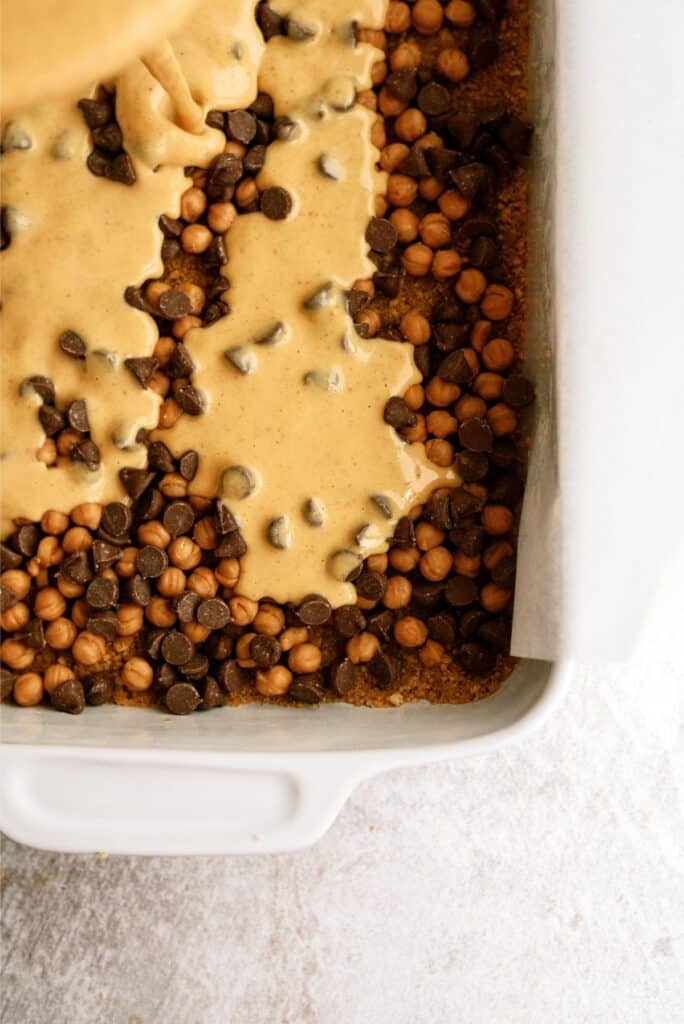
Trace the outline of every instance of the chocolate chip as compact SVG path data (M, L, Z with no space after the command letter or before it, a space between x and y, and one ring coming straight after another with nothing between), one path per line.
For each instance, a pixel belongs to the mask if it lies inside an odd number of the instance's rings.
M148 307L143 294L142 289L138 286L128 286L124 292L124 299L131 307L141 311L148 311Z
M44 629L42 621L37 618L32 618L24 629L14 634L14 637L18 640L25 646L33 650L40 650L45 647L46 643L44 635Z
M534 399L535 395L534 388L530 381L523 377L518 375L509 376L504 382L503 389L503 400L514 408L522 408L530 404Z
M205 680L202 699L200 706L202 710L209 710L223 705L223 698L217 681L211 676L207 676Z
M479 236L474 241L468 252L469 262L471 266L485 271L490 269L496 265L499 257L499 252L498 247L493 239L485 236Z
M167 446L163 442L155 441L148 446L148 462L150 469L164 473L171 473L175 471L175 462Z
M121 502L113 502L107 504L103 509L101 521L101 527L109 534L114 537L127 537L133 523L133 516L129 508Z
M272 97L267 92L259 92L247 109L253 113L259 118L272 119L274 112L274 103Z
M454 488L450 493L449 498L451 515L456 524L460 519L477 514L481 511L484 505L484 500L482 497L472 494L463 487Z
M329 676L330 684L332 688L337 695L342 697L346 696L356 683L357 679L357 671L355 665L349 659L345 659L333 667Z
M169 689L172 685L178 681L178 677L173 667L164 662L155 666L154 675L154 680L155 684L163 689Z
M426 622L430 638L441 644L447 649L451 648L455 642L458 634L458 627L453 617L445 612L434 615L428 618Z
M489 461L486 455L480 452L467 451L463 451L456 454L455 464L455 468L461 479L467 482L472 482L482 480L487 474L489 467Z
M33 524L24 524L17 529L12 538L13 545L20 554L26 558L31 558L36 552L41 536L39 529Z
M40 423L47 437L52 437L59 433L64 429L66 424L63 416L53 405L42 405L38 411L38 415Z
M94 567L98 574L118 561L122 554L121 548L101 539L97 539L92 544L91 551ZM85 552L78 552L70 556L62 563L61 570L64 575L73 582L84 583L92 577L88 564L88 559Z
M440 365L437 372L438 377L451 383L466 384L470 382L475 377L475 372L461 348L446 356Z
M394 225L388 219L374 216L368 224L365 235L366 240L370 247L377 252L386 253L390 252L396 245L398 241L398 232Z
M76 399L67 406L66 413L68 424L75 430L81 433L87 433L90 429L87 412L86 403L84 399Z
M398 396L393 396L387 402L384 407L383 416L384 421L392 427L398 430L409 428L415 425L417 419L416 414L407 404L404 399Z
M496 37L487 26L475 24L470 32L468 43L468 51L471 70L476 71L490 65L497 57L499 53L499 45Z
M184 292L177 288L170 288L163 292L158 300L159 310L164 317L171 320L179 319L190 314L192 307L190 299Z
M67 330L60 334L59 339L59 347L64 354L71 357L80 359L85 357L86 353L86 345L83 339L75 331Z
M238 525L234 517L228 507L222 501L217 500L215 504L214 517L213 522L218 534L223 535L230 533L238 529Z
M154 480L155 478L154 474L143 469L124 468L119 471L119 477L124 488L133 502L137 501Z
M416 93L417 89L417 75L415 69L410 68L392 72L386 78L384 82L384 86L391 95L407 104L412 100Z
M373 276L373 281L376 288L380 293L389 298L397 298L401 290L402 285L405 279L405 275L403 271L396 271L386 272L376 272ZM385 337L392 339L391 328L383 328Z
M523 490L523 482L520 477L511 473L499 473L490 483L488 489L489 493L488 500L491 501L511 505L515 505L522 496Z
M247 552L247 546L241 533L239 530L235 530L221 539L217 545L214 553L217 558L240 558Z
M166 634L166 630L162 629L155 629L146 632L144 639L144 648L148 656L156 661L161 657L161 645Z
M109 165L108 170L106 175L109 180L129 186L132 186L136 180L136 173L132 162L128 154L124 152L116 156Z
M87 629L91 632L102 637L109 642L113 641L118 634L118 620L116 615L112 610L107 610L88 617L87 622Z
M159 226L163 234L166 239L179 239L184 228L183 221L179 218L173 218L163 213L158 220Z
M111 122L103 126L99 126L92 129L92 140L94 145L99 149L114 156L121 151L123 144L123 136L120 128L116 122Z
M206 402L204 396L198 389L191 385L187 385L179 389L175 394L176 400L183 411L192 416L197 416L204 412L206 406Z
M480 606L468 608L461 613L459 623L461 635L464 640L469 640L476 636L483 624L489 620L489 616Z
M178 618L181 623L187 623L194 620L197 608L199 606L201 599L199 595L191 591L185 591L173 600L173 608Z
M200 694L192 684L185 682L175 683L166 691L164 699L166 706L170 712L176 715L185 715L195 711L201 702Z
M472 452L486 453L492 451L493 435L488 422L485 418L471 417L460 424L458 432L458 439L462 446Z
M234 660L224 661L219 670L218 677L218 682L228 694L234 694L239 692L249 681L249 674Z
M203 654L199 652L195 652L189 661L180 667L181 674L188 678L195 680L201 680L206 676L209 670L209 662L207 657Z
M516 566L515 559L511 556L506 556L500 560L497 564L491 571L492 580L499 585L505 587L512 587L515 579Z
M292 209L292 200L290 194L283 188L276 186L265 189L260 198L260 208L262 213L270 220L279 220L284 219L288 216Z
M148 386L151 378L159 366L158 360L153 357L131 357L124 360L124 364L127 368L144 388Z
M136 563L136 567L141 576L145 579L155 579L162 575L162 574L168 566L168 557L165 551L151 545L146 545L137 553Z
M105 577L99 577L91 581L86 592L86 600L91 607L98 609L105 609L114 605L118 598L118 586L115 581Z
M267 3L260 3L257 8L256 15L259 27L264 35L265 42L277 35L283 34L285 25L285 20L278 14L269 7Z
M484 529L479 526L468 526L468 527L452 530L449 534L449 539L451 543L465 554L469 556L474 556L480 553L484 545L484 540L486 535Z
M195 514L193 508L188 502L179 500L170 503L164 511L163 520L164 527L173 538L186 534L192 529L195 519Z
M257 667L261 669L266 669L271 667L277 663L281 654L281 649L278 640L274 637L263 635L256 635L252 640L250 644L250 653L251 659L255 662Z
M508 121L501 125L499 132L499 136L503 144L516 156L528 156L533 132L532 126L528 123L512 115Z
M76 444L71 451L71 456L72 460L84 463L87 469L92 472L96 470L100 466L101 458L99 447L90 439L85 439Z
M100 706L111 701L113 696L114 687L112 677L107 673L103 672L92 675L86 678L83 682L86 695L86 703L91 706Z
M414 146L397 167L397 172L413 178L419 179L430 175L430 169L425 152L421 147Z
M393 546L404 547L414 547L416 543L414 525L412 521L409 517L405 516L399 519L395 528L392 540Z
M431 82L422 87L419 92L417 98L417 104L421 111L428 116L438 116L444 114L450 110L451 106L451 97L448 89L441 85L435 82Z
M231 615L228 605L223 600L214 597L202 601L199 605L196 612L196 617L198 622L205 627L213 630L223 628L227 623L231 621Z
M413 584L412 595L412 602L420 608L431 609L435 607L441 603L445 587L444 582L434 582L419 580Z
M325 597L315 594L311 594L302 599L296 610L296 616L303 623L308 626L320 625L326 622L330 619L332 612L332 608L329 601Z
M67 680L57 687L55 691L51 694L51 704L56 710L72 714L79 714L84 710L85 704L85 696L82 684L74 678Z
M380 600L384 592L386 583L386 579L382 574L372 571L364 571L355 582L355 586L358 597L374 602Z
M322 676L320 673L309 673L296 677L288 690L288 698L295 702L310 704L314 704L319 703L322 699L324 694Z
M456 652L456 659L463 669L472 675L481 676L486 674L492 670L495 664L495 656L485 648L479 644L472 642L461 645Z
M193 480L197 473L199 462L199 457L197 452L193 450L188 450L181 455L179 461L179 471L182 477L189 482Z
M3 583L0 583L0 613L4 613L5 611L19 603L20 597L16 593Z
M20 554L12 550L5 542L0 544L0 571L4 572L8 570L19 568L22 563L22 558Z
M186 347L182 342L178 342L175 347L168 363L165 368L168 375L173 378L188 377L195 371L195 365Z
M379 638L382 642L388 642L390 639L394 622L394 613L387 609L375 614L369 618L367 626L368 631Z
M433 327L433 338L436 348L444 352L452 352L456 349L462 348L468 344L469 327L467 324L448 321L443 323L435 323Z
M126 595L127 599L138 606L145 607L150 603L152 595L150 583L137 573L127 580L125 586Z
M99 177L110 177L111 159L107 154L98 150L94 150L87 156L86 165L92 174Z
M83 98L78 101L77 105L82 114L87 126L91 131L97 128L102 127L110 121L113 116L113 112L111 104L104 100L96 100L87 98Z
M485 183L489 173L485 164L475 161L456 167L450 174L452 180L461 195L470 202L474 200L476 196Z
M297 122L287 116L283 116L275 119L273 126L273 131L274 137L280 141L288 141L296 137L298 130Z
M470 578L459 575L454 575L447 582L445 590L445 596L448 603L455 607L466 607L477 599L478 593L477 587L474 581Z
M265 163L266 155L266 145L253 145L243 157L243 165L245 173L249 175L256 175L261 171Z
M229 201L232 197L235 185L242 176L243 168L242 162L239 157L231 153L220 153L210 164L206 188L207 195L210 201Z
M174 666L181 666L188 663L194 654L194 645L184 634L175 630L171 630L164 638L161 645L161 653L165 661Z
M489 620L481 625L477 631L477 637L488 645L496 650L503 651L508 650L510 645L511 631L511 625L509 621L501 617Z
M256 133L256 118L253 113L246 110L235 110L228 112L225 116L225 132L228 137L247 146L253 139Z
M366 619L361 609L354 605L344 605L335 609L333 614L334 624L335 628L340 635L346 638L350 638L355 635L364 630L366 625Z
M369 672L372 677L375 684L382 688L388 687L393 681L397 673L397 665L396 660L380 649L373 657L367 666Z

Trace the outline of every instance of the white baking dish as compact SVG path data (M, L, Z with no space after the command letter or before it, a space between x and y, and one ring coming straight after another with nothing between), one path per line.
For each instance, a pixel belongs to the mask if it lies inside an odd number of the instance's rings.
M327 829L355 785L363 778L387 768L487 751L509 740L523 737L546 717L563 694L569 666L524 659L497 695L477 704L454 706L418 704L383 710L334 705L299 710L255 705L178 718L150 710L103 707L74 718L45 709L3 708L0 790L3 828L11 837L35 846L59 850L157 854L180 853L232 853L288 850L311 843ZM533 19L532 104L537 136L532 207L535 260L531 272L530 369L537 377L539 428L530 466L531 480L555 458L549 341L552 337L551 298L553 171L553 65L554 43L552 4L539 0L539 15Z

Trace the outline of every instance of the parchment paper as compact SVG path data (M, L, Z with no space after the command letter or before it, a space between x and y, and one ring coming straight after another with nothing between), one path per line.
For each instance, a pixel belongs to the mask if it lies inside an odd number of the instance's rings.
M552 2L532 4L531 115L538 130L533 164L530 288L531 305L527 371L535 380L538 398L531 416L533 440L520 534L512 653L530 657L625 657L638 652L684 657L684 131L684 83L677 51L684 22L684 9L677 6L651 20L640 18L636 0L559 3L555 33Z

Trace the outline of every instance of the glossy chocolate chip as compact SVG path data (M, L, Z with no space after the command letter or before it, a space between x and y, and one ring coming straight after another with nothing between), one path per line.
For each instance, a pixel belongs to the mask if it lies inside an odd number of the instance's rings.
M345 659L332 668L329 675L330 684L334 692L339 696L344 697L353 687L357 680L357 671L355 665L349 659Z
M195 518L195 514L192 507L187 501L172 501L165 509L163 517L163 524L165 528L171 536L173 538L189 533L194 524Z
M276 186L265 189L260 198L260 208L263 214L270 220L281 220L286 218L292 210L292 200L290 194L283 188Z
M322 700L324 693L322 675L319 673L308 673L295 678L288 691L288 698L295 702L310 704L314 704L318 703Z
M365 237L367 242L372 249L378 252L387 253L391 251L397 243L398 239L398 233L396 228L387 218L374 217L370 221L366 230Z
M98 577L89 584L86 593L86 600L91 607L97 609L106 609L111 607L117 602L119 590L118 585L114 580L105 577Z
M478 591L476 583L470 578L459 575L455 575L447 581L445 589L445 596L448 603L454 607L466 607L471 604L477 599Z
M141 576L145 579L155 579L162 575L162 574L168 566L168 557L165 551L152 545L146 545L137 553L136 563L136 567Z
M332 613L332 608L329 602L324 596L313 594L302 599L296 611L297 616L301 622L308 626L320 625L328 621Z
M171 630L164 638L161 645L161 652L162 656L167 663L176 666L181 666L187 664L194 654L194 645L184 634L176 630Z
M84 710L85 704L85 696L82 684L74 678L67 680L57 687L51 696L51 704L56 710L72 714L79 714Z
M223 628L231 619L231 615L227 603L219 598L214 597L201 601L196 610L196 617L198 622L202 625L212 630Z
M177 715L185 715L195 711L202 701L199 692L191 683L185 682L180 682L172 684L165 694L164 698L166 706L171 713Z

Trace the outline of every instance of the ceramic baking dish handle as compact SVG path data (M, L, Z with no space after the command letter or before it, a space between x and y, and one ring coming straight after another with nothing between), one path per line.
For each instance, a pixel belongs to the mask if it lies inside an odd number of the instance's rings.
M248 853L282 851L306 846L321 836L331 824L357 781L374 770L370 764L364 769L358 759L292 756L269 760L260 755L258 765L250 755L208 755L186 752L68 749L41 750L8 746L3 750L0 795L2 799L2 829L14 839L37 847L64 851L142 854Z

